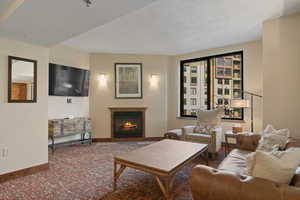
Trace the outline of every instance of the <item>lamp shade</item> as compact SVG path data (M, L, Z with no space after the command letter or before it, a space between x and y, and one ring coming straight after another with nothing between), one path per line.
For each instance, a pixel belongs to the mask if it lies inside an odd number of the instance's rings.
M248 100L242 99L232 99L230 102L231 108L246 108L250 107L250 102Z

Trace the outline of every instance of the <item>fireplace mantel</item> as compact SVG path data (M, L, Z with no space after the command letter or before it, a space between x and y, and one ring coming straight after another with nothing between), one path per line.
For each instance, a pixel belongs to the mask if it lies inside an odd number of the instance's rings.
M144 111L148 108L146 107L116 107L112 106L107 108L110 109L112 111L136 111L136 110L140 111Z

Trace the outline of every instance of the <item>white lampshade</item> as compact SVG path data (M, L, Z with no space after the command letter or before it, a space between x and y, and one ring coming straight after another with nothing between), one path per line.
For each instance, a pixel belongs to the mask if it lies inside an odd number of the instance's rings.
M250 103L249 100L241 99L232 99L230 102L231 108L246 108L250 107Z

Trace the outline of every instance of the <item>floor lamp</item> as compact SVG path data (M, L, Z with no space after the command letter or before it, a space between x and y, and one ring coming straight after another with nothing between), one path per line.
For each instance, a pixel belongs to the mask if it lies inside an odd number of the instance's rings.
M249 108L250 106L251 110L251 132L255 131L254 130L253 119L253 103L254 105L253 101L254 97L262 98L263 96L253 93L245 91L242 91L243 94L247 94L250 95L250 103L249 100L241 99L232 99L230 102L230 107L233 108Z

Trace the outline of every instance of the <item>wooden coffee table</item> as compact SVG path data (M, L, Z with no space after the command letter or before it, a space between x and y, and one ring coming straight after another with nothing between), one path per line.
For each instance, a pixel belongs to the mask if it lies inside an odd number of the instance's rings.
M173 183L174 175L191 161L195 158L199 156L203 156L208 164L208 148L207 144L203 144L181 141L165 139L165 140L160 141L133 151L122 155L116 155L114 158L114 179L113 186L114 192L116 189L118 179L126 167L127 167L143 171L154 175L156 180L166 199L168 200L172 199L172 187Z

